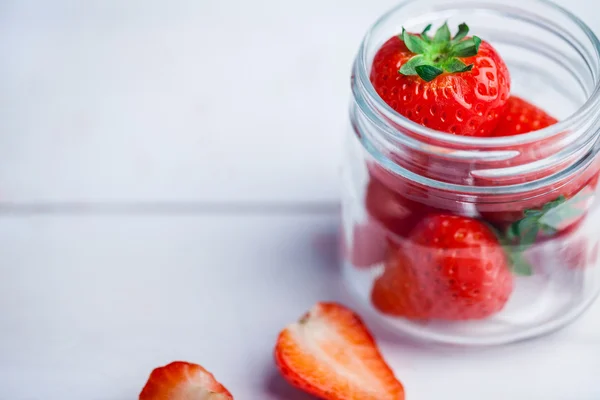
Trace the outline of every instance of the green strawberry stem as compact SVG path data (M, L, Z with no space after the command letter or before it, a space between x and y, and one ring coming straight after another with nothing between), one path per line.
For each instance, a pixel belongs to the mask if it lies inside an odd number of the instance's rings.
M593 195L593 193L582 191L569 200L563 194L556 199L547 203L539 209L529 209L524 211L524 217L507 228L506 237L523 245L529 245L534 243L539 233L541 232L548 236L556 234L567 222L581 218L586 211L586 207L581 205L589 200Z
M515 245L515 243L490 224L488 224L489 229L494 233L503 249L511 265L511 269L516 275L525 276L529 276L533 275L533 268L529 262L524 256L524 251L527 250L528 246Z
M525 248L517 248L513 245L514 246L504 246L505 251L506 251L511 263L513 273L520 276L533 276L533 268L529 261L525 258L524 254Z
M466 72L472 70L473 64L467 65L459 58L471 57L477 54L482 40L476 36L466 38L470 28L464 23L460 24L456 35L452 39L448 24L444 23L436 32L433 38L427 35L432 26L428 25L420 35L408 33L404 28L399 38L403 40L408 49L416 55L403 65L398 72L403 75L412 76L417 75L428 82L445 72L456 73Z
M532 267L523 255L525 251L535 244L539 234L541 232L545 235L553 235L557 233L560 228L564 223L581 217L585 212L585 207L577 207L583 202L587 202L593 194L581 192L569 200L561 195L556 199L547 203L539 209L529 209L524 211L524 217L511 225L502 233L493 228L492 229L505 251L511 262L514 273L518 275L530 276L533 272Z

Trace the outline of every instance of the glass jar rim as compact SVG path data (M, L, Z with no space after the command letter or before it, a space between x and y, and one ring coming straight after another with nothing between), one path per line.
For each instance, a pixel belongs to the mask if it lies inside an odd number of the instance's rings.
M570 127L589 113L600 110L600 78L597 72L595 77L594 88L583 105L568 117L551 126L535 131L519 135L499 137L477 137L456 135L428 128L411 120L392 109L377 93L370 80L369 72L370 68L367 56L367 48L373 32L382 25L399 10L420 0L405 0L387 11L369 28L362 41L356 59L355 78L361 86L365 102L377 109L387 121L382 118L379 125L383 122L387 134L397 139L406 138L401 130L391 127L389 121L426 139L432 139L450 145L454 145L485 148L512 146L544 140L565 132ZM547 0L520 0L520 3L539 4L553 8L568 18L578 26L590 41L593 46L596 58L600 58L600 41L591 28L577 16L562 6Z

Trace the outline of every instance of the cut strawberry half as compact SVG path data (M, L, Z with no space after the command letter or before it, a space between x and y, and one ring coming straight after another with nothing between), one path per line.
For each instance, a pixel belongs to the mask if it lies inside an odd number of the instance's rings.
M275 361L283 377L294 386L306 392L325 400L401 400L405 399L403 386L396 378L380 353L372 336L358 315L341 305L333 303L318 303L296 323L290 325L280 333L275 350Z
M214 378L213 374L209 372L201 366L196 364L181 361L177 361L153 370L147 382L139 396L139 400L233 400L233 397L227 389Z

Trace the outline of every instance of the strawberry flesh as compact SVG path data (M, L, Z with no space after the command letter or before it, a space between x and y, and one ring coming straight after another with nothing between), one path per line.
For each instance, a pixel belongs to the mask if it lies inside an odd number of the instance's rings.
M372 336L359 316L343 306L335 303L318 303L298 322L290 325L280 333L275 350L275 360L282 376L292 385L308 393L325 400L404 400L404 386L398 381L380 353Z
M154 369L139 396L139 400L233 400L233 397L226 388L215 379L213 375L201 366L196 364L180 361L176 361L167 365Z

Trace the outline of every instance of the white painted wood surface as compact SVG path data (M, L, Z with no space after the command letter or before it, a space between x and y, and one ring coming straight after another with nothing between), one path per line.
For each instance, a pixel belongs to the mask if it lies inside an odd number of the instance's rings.
M172 216L75 215L6 216L0 225L0 298L1 302L0 349L0 400L116 400L135 399L152 367L178 359L200 362L213 371L240 400L309 400L288 387L277 375L272 360L273 345L280 328L299 317L318 300L337 300L361 310L348 295L341 280L334 250L338 218L319 214L290 215ZM490 349L436 348L397 340L370 321L389 361L404 382L410 399L523 400L541 398L549 400L594 400L600 398L599 373L600 302L584 318L557 334L534 341Z

